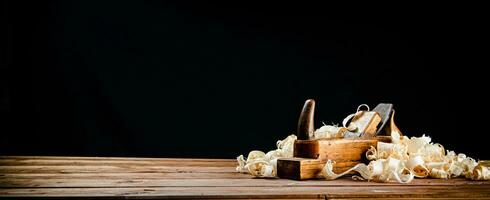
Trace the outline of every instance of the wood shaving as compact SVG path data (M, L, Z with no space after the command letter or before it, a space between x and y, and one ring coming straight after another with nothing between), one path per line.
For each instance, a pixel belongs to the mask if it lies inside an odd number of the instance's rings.
M333 166L335 163L334 161L328 160L325 166L322 171L322 175L328 180L333 180L350 173L350 172L355 171L361 174L362 178L367 179L369 178L371 174L370 171L366 165L361 163L346 171L340 174L337 174L333 172Z
M360 105L359 105L355 113L351 114L344 118L344 119L342 122L343 128L344 128L348 131L354 132L357 131L358 128L357 125L351 120L362 115L364 111L360 109L363 107L367 108L366 109L365 111L370 111L370 109L368 105L366 104L362 104Z
M344 134L347 130L347 128L343 127L339 127L335 125L325 125L315 130L314 133L314 139L323 139L336 138L340 138L344 137Z
M277 176L277 158L289 158L293 156L294 141L298 138L294 135L291 135L283 140L279 140L276 144L277 148L276 150L272 150L267 153L262 152L257 150L251 151L248 155L246 159L241 155L237 157L238 166L236 167L236 171L242 173L247 173L253 176L258 177L264 177L264 178Z
M490 180L490 163L486 162L479 162L479 163L474 169L470 177L469 178L473 180Z
M420 178L424 178L428 176L430 172L428 168L424 165L425 161L423 159L420 155L418 155L410 158L407 162L407 168L414 173L414 176Z
M401 183L406 183L411 182L414 176L411 171L406 169L403 162L397 159L391 157L387 159L379 159L371 162L367 165L362 163L357 165L350 169L340 174L334 174L333 169L334 162L328 160L325 166L322 171L322 175L328 180L333 180L343 176L353 171L359 172L360 176L353 176L353 179L358 180L369 180L379 182L388 182L391 180L395 180Z

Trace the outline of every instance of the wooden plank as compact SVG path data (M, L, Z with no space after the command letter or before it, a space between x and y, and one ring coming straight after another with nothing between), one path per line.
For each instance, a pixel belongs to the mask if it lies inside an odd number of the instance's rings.
M463 179L452 180L434 180L418 179L409 184L391 183L382 183L362 181L356 181L345 178L333 181L320 180L302 181L295 181L283 179L259 179L255 178L243 179L219 178L210 177L206 179L145 179L141 178L133 179L128 178L110 179L64 178L35 179L3 178L0 179L0 188L34 188L38 187L43 188L52 188L77 187L81 188L98 187L110 188L117 187L211 187L227 187L231 186L244 187L330 187L360 186L390 187L398 186L403 187L423 186L436 187L459 186L487 186L490 190L490 184L487 182L479 181L469 182Z
M247 174L232 172L190 172L188 173L182 172L180 173L60 173L22 173L0 174L0 179L55 179L59 178L76 179L203 179L215 178L246 179L251 179L252 177Z
M90 165L94 166L107 165L111 165L115 166L122 165L141 165L146 166L151 165L180 166L216 166L233 167L237 165L237 161L230 159L231 160L213 162L207 161L199 161L187 159L179 160L160 160L148 161L146 160L142 161L120 160L65 160L43 159L0 159L0 166L46 166L69 165L85 166Z
M182 160L199 161L211 162L230 161L235 159L226 159L204 158L156 158L134 157L87 157L65 156L0 156L0 160L7 159L17 159L21 160L26 159L52 160L75 160L79 161L88 160L108 160L131 161L178 161Z
M214 173L229 172L235 172L235 167L224 167L202 166L197 166L191 167L183 165L184 166L133 166L129 165L125 166L84 166L62 165L58 165L56 166L0 166L0 174L11 173L129 173L127 172L136 173L177 173L200 172Z
M259 181L263 179L254 178L250 175L246 174L233 172L211 173L200 172L198 173L190 172L192 173L98 173L94 174L88 173L65 173L61 174L57 173L25 174L21 173L5 174L0 174L0 180L15 180L26 179L30 180L45 179L68 179L73 180L82 179L111 180L116 179L125 180L129 179L134 180L172 179L247 179L251 181ZM368 185L372 184L379 185L397 185L395 184L404 185L469 185L490 184L488 181L469 181L463 178L443 179L433 179L429 178L425 179L414 179L410 184L388 183L381 183L362 181L355 181L348 177L344 177L334 181L327 181L322 179L318 179L306 181L297 181L282 179L278 180L291 181L287 185L298 183L310 184L311 183L317 184L317 181L323 182L326 185L335 185L339 184L346 185ZM268 181L276 179L264 179Z
M417 186L411 187L401 186L385 187L381 188L369 186L359 187L290 187L286 188L282 187L239 187L232 186L228 187L152 187L130 188L41 188L11 189L0 189L0 198L11 197L56 197L60 198L75 197L93 198L96 197L144 198L206 198L319 198L323 197L327 199L342 198L379 198L379 199L396 197L403 198L440 198L444 199L451 198L490 198L490 191L488 187L479 186L465 187L456 187L452 186L433 188L429 188L425 186Z

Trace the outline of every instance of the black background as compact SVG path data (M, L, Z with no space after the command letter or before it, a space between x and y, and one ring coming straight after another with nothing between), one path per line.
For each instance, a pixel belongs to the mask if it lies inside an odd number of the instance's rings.
M393 102L397 111L396 121L404 134L410 136L428 135L449 149L482 159L490 159L487 151L488 119L487 74L483 72L488 65L488 19L482 5L338 5L307 3L257 3L240 1L232 3L129 1L3 1L2 5L0 91L0 155L142 156L149 157L218 157L231 158L255 149L266 150L275 148L275 141L294 133L301 106L308 97L317 100L316 125L338 123L364 102L374 107L378 102Z

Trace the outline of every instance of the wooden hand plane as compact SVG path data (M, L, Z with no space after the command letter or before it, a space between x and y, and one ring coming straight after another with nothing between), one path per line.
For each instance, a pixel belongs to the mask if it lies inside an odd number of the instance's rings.
M392 117L393 108L392 104L380 104L372 111L363 111L355 116L351 122L356 125L355 130L349 130L346 135L352 135L349 137L322 139L314 139L314 121L315 101L310 99L305 102L298 121L297 137L299 138L294 142L294 158L282 158L277 160L277 175L281 178L300 180L321 178L321 171L327 161L330 160L336 162L333 171L336 173L341 173L361 162L366 161L365 156L365 152L372 146L376 147L378 141L389 142L392 138L388 136L380 136L377 134L383 130L392 128L388 122L390 117Z

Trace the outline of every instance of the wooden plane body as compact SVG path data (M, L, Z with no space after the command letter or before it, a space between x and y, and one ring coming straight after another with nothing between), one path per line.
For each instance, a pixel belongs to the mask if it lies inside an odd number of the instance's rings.
M277 172L279 177L282 178L301 180L319 178L322 170L327 160L331 160L336 163L333 169L335 173L340 173L362 162L366 162L365 153L372 146L376 146L378 141L386 142L390 142L391 138L387 136L378 136L370 139L352 138L320 139L312 140L296 140L294 146L294 158L284 158L278 159L277 166L278 171Z

